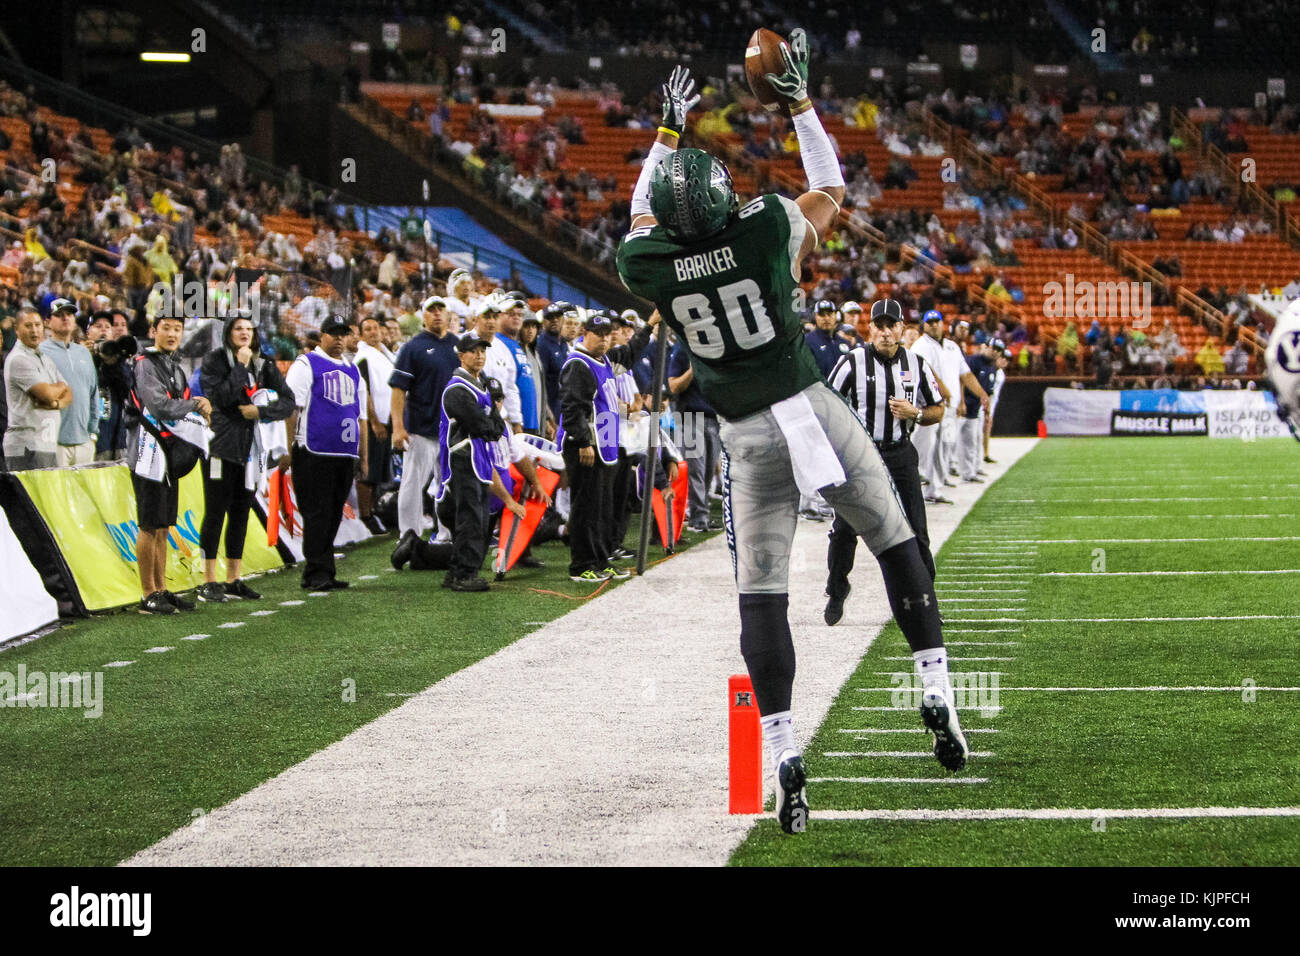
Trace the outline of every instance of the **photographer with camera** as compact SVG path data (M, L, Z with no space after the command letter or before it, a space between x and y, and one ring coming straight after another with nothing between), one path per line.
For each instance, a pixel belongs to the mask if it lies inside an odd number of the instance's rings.
M98 424L95 459L101 461L116 461L124 456L126 433L124 411L131 387L131 357L139 351L136 339L129 333L126 313L121 308L96 311L91 316L86 332L86 345L91 351L98 378L100 415Z

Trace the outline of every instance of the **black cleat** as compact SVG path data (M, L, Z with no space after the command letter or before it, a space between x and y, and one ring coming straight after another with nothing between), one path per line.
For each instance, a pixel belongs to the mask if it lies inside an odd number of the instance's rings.
M788 834L803 833L806 829L808 818L808 808L805 789L806 774L801 755L795 755L782 762L777 771L777 789L776 793L777 817L783 831Z
M937 760L948 770L959 771L965 767L969 753L968 745L959 725L955 708L949 705L940 694L928 693L923 696L920 712L924 725L935 734L934 754Z
M843 613L845 602L851 590L851 584L842 597L836 597L827 592L828 598L824 612L824 620L827 626L833 626L841 620Z

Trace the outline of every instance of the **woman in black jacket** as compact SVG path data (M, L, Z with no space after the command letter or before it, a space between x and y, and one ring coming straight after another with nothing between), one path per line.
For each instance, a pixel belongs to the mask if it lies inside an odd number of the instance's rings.
M258 599L261 595L239 579L248 519L256 484L267 454L255 437L258 423L286 420L295 409L293 396L276 364L258 354L256 329L249 318L237 316L226 320L222 346L205 355L200 372L200 387L212 406L211 428L214 432L204 469L205 513L199 540L205 561L205 583L198 591L199 600L217 603L230 599ZM224 586L216 581L216 556L223 522L226 526L225 545L228 581ZM254 403L254 394L265 389L270 402Z

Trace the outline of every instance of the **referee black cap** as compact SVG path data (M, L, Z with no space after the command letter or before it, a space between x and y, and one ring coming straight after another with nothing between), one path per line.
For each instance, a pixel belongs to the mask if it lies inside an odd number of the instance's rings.
M901 306L897 301L890 298L875 301L871 307L871 321L875 324L884 326L903 321L903 314Z

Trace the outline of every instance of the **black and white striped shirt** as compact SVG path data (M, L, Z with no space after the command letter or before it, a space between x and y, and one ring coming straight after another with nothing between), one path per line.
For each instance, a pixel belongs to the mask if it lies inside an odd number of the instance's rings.
M907 441L915 425L898 419L889 411L889 398L903 398L920 408L943 403L932 371L923 359L900 345L892 358L886 359L871 345L855 347L840 359L829 377L830 386L847 398L875 442L886 447Z

